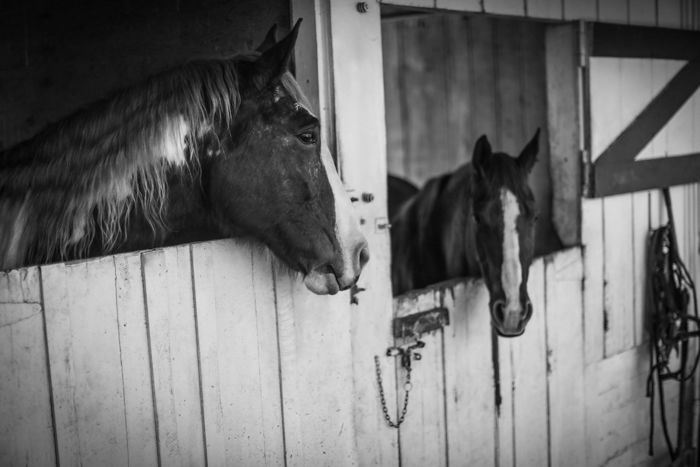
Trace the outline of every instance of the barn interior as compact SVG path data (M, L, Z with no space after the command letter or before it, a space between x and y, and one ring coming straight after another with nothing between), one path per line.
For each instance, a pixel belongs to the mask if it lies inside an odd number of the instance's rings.
M517 156L537 129L541 129L538 160L530 176L530 184L535 195L538 214L535 237L535 255L541 256L563 248L552 222L552 189L547 115L545 55L545 23L531 20L419 10L382 5L382 43L386 120L388 173L408 180L420 188L430 178L450 172L470 161L476 140L486 134L494 150Z

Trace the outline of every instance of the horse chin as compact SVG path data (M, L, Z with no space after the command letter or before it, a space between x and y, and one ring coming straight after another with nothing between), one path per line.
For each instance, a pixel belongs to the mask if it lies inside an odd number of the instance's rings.
M310 291L318 295L334 295L341 289L334 274L330 273L323 273L313 270L304 277L304 284Z

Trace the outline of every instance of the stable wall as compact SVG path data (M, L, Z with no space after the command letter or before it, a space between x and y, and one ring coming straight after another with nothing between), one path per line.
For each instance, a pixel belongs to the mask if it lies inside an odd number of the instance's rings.
M452 14L401 16L387 16L382 23L386 119L387 123L387 157L389 172L406 178L420 187L430 178L450 172L470 160L476 139L486 134L494 150L517 156L539 127L541 129L539 158L529 178L535 197L539 217L536 227L536 254L541 255L561 248L561 243L552 225L551 216L552 185L550 175L545 76L544 24L532 21Z

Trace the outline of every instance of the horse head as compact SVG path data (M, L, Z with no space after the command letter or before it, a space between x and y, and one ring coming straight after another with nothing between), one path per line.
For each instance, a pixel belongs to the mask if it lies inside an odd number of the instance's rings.
M279 42L274 39L274 27L256 51L237 65L240 102L237 114L230 127L215 130L216 135L227 135L218 142L217 157L210 158L205 167L204 183L216 222L222 234L251 236L261 240L288 266L304 275L304 284L313 292L319 294L334 294L355 284L369 257L369 251L352 206L336 170L330 151L320 140L320 122L289 70L299 26L298 21L292 31Z
M537 157L539 129L517 158L513 158L503 153L493 153L486 135L480 137L475 146L472 163L474 169L473 198L473 212L476 223L476 246L478 259L486 285L490 294L490 309L493 326L499 334L505 337L514 337L522 334L533 310L527 290L528 273L533 257L535 216L535 200L527 180Z

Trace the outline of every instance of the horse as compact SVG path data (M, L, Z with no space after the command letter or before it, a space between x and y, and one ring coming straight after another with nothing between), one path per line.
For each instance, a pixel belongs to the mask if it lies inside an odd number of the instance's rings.
M527 289L528 274L534 252L535 200L527 179L536 161L539 145L539 128L516 159L500 151L494 153L485 134L476 141L471 163L464 164L453 172L429 180L421 190L403 203L396 212L391 213L392 282L394 295L452 278L467 276L482 276L490 295L489 303L492 325L499 335L507 337L521 336L532 314L532 308Z
M328 148L320 142L319 120L289 69L301 19L286 37L277 42L274 25L256 50L225 58L197 60L161 72L48 126L33 138L0 152L0 270L45 263L224 237L247 237L263 243L289 268L300 273L307 288L317 294L334 294L354 285L369 258L369 250Z
M390 174L387 176L387 186L388 190L387 194L388 210L390 216L399 210L400 206L407 200L419 192L419 189L411 182L403 178Z

